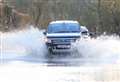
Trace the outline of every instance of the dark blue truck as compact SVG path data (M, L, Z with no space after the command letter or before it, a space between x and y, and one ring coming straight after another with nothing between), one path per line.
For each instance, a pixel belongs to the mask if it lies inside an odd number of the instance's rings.
M47 47L50 52L53 52L54 49L69 49L71 48L71 44L72 42L76 42L76 40L80 38L81 34L80 29L80 24L76 21L72 21L72 20L70 21L65 20L61 21L54 21L50 22L47 29L44 33L45 37L46 37L45 40Z

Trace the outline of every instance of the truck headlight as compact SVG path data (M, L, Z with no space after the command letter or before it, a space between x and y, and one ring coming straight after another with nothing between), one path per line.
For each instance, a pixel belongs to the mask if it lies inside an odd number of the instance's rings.
M52 42L51 39L46 38L43 40L47 43L51 43Z

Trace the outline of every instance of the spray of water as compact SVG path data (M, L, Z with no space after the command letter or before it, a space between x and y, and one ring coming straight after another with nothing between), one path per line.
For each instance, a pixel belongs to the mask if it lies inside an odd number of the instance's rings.
M2 41L3 39L2 47L3 45L3 50L2 48L3 53L2 54L6 57L8 57L28 55L32 54L33 55L45 56L46 53L48 53L44 42L44 38L43 31L37 30L39 29L32 27L34 26L30 26L29 29L27 29L17 32L5 33L1 34L3 35ZM119 37L115 36L101 36L95 39L83 39L81 40L75 44L74 44L77 48L80 56L81 55L82 55L84 60L86 60L87 64L93 62L97 64L102 62L102 64L105 63L119 63L120 55L120 41ZM74 55L74 54L75 53L71 54ZM14 56L11 56L12 55Z
M76 47L78 48L79 54L81 54L84 58L90 62L99 63L103 63L101 64L106 63L108 64L113 63L111 64L115 63L119 63L120 55L120 40L118 36L103 36L103 35L95 39L83 39L76 43Z
M2 55L5 57L9 57L18 56L16 55L21 56L31 54L37 55L41 55L42 57L43 53L44 55L46 51L45 47L46 48L44 43L42 31L40 31L36 28L35 28L32 26L30 26L29 29L27 29L17 32L6 33L2 34L3 38L2 37L3 42L2 44L3 48L2 51L3 51ZM6 55L8 56L5 56Z

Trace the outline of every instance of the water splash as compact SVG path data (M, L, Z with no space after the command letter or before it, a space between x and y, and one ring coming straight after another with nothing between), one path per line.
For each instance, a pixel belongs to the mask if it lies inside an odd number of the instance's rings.
M3 53L2 53L4 57L8 58L12 57L21 56L29 55L31 54L36 56L37 57L41 58L45 56L48 52L45 45L44 41L43 30L38 30L40 29L35 28L32 26L30 26L29 29L21 30L23 31L3 33L3 39L2 37L3 43L2 42L3 49ZM87 65L88 64L94 64L92 63L99 64L104 64L108 63L110 64L119 63L120 61L120 38L117 36L101 36L94 39L83 39L73 45L76 47L77 47L79 54L77 55L82 55L82 56L79 60L85 61ZM65 56L64 59L67 58L70 60L73 56L70 55L69 57L68 54L66 58ZM72 55L76 54L74 53L72 53ZM34 59L37 60L37 59L38 58ZM31 58L33 58L32 56Z
M79 54L81 54L87 61L92 62L96 63L96 64L100 63L104 64L103 63L107 64L106 63L108 64L113 63L111 64L115 63L119 63L120 55L120 38L117 36L101 36L95 39L84 39L79 41L76 46L77 46Z
M40 31L36 28L35 28L32 26L31 25L29 29L27 29L17 32L6 33L2 34L3 38L2 37L3 43L2 42L3 50L2 49L3 53L2 54L6 57L12 57L12 55L14 55L18 54L19 56L22 55L22 56L25 55L32 54L37 55L41 55L42 57L43 53L44 55L46 51L44 43L42 31ZM6 55L8 56L5 56Z

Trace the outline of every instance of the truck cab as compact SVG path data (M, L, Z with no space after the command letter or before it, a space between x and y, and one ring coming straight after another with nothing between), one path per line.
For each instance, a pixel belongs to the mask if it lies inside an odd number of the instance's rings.
M45 37L45 42L49 51L52 52L53 52L54 49L70 49L71 47L71 43L76 42L76 40L80 38L81 34L80 29L80 24L76 21L74 21L70 20L72 21L64 20L62 21L54 21L50 22L46 31L45 33L44 31L44 34L46 38Z

